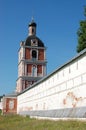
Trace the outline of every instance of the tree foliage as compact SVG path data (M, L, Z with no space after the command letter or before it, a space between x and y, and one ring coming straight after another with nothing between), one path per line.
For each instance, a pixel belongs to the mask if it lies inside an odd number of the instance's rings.
M80 27L77 32L78 38L77 52L79 53L81 51L86 48L86 7L85 5L84 12L85 20L80 21Z

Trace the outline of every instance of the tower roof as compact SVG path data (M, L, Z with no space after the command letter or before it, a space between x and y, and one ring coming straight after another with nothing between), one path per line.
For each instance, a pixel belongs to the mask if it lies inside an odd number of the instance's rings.
M34 18L32 17L31 23L30 21L28 28L29 26L29 35L26 39L25 44L25 46L31 46L32 41L33 42L37 42L37 46L40 47L44 47L44 43L36 36L36 28L37 24L34 22Z
M31 22L30 24L29 22L29 28L31 26L35 26L36 28L36 23L35 22Z
M29 27L32 26L36 27L38 25L34 22L34 18L32 16L32 20L29 24Z
M38 43L38 47L44 47L44 43L36 36L34 35L30 35L32 36L28 36L25 42L25 46L31 46L31 40L37 40Z

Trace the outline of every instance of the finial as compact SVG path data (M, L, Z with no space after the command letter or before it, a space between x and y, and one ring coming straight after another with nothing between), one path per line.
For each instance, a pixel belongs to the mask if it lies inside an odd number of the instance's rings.
M32 14L31 21L29 24L29 28L31 26L35 26L36 28L36 24L34 20L34 16Z
M31 19L33 23L34 21L34 11L32 9L32 19Z
M32 16L32 22L34 22L34 16Z

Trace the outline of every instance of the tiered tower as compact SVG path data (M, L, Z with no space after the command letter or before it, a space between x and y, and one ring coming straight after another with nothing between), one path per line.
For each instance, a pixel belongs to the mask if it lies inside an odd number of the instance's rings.
M46 47L45 47L43 42L36 36L36 26L37 26L35 22L33 21L35 20L32 20L28 27L28 36L26 40L27 41L22 41L20 44L20 48L18 54L19 57L18 62L18 76L16 90L18 93L22 92L22 91L28 87L29 87L34 83L41 79L42 78L46 75L46 63L47 65L46 56Z

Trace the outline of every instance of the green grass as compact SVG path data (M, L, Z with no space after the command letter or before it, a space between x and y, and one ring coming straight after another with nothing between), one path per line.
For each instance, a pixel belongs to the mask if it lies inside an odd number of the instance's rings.
M81 122L83 121L61 121L63 120L56 121L44 120L30 119L28 116L24 117L16 115L16 116L11 115L9 116L0 116L0 130L86 130L86 123L85 121Z

